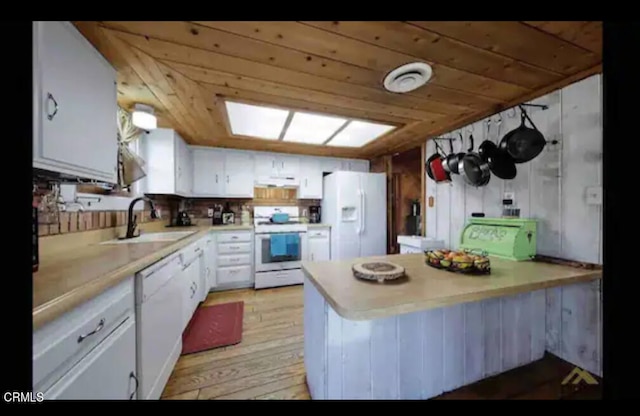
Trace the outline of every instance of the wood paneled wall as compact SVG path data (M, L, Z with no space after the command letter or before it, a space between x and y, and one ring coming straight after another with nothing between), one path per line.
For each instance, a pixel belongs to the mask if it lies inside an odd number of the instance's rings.
M444 240L450 247L457 247L462 228L472 212L484 212L487 217L500 217L504 191L515 192L515 202L521 211L521 218L537 218L537 250L539 254L587 262L602 264L602 208L598 205L588 205L586 201L586 188L602 185L602 80L600 75L596 75L536 99L533 103L549 105L548 110L532 109L529 114L548 141L558 139L558 144L548 144L540 156L528 163L518 165L518 175L514 180L506 181L493 177L487 186L479 188L469 187L458 176L449 184L437 184L427 178L426 196L435 198L434 207L426 207L426 236ZM599 285L577 285L571 288L548 290L547 295L547 349L564 359L599 374L601 370L601 294ZM462 129L467 137L472 132L478 146L486 137L495 140L519 125L519 117L510 118L513 112L508 110L501 113L503 123L499 135L495 126L498 117L491 116L492 130L488 134L485 119ZM433 141L427 141L427 158L434 150ZM455 151L467 148L457 143ZM457 131L447 134L457 136Z

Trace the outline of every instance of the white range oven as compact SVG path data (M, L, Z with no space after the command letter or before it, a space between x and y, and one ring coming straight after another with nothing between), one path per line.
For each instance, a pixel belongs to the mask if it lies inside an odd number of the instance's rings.
M302 284L304 280L300 262L307 259L307 224L298 222L298 207L255 207L254 215L255 239L254 251L255 255L255 289L298 284ZM297 250L289 251L283 255L273 255L272 244L272 235L284 235L295 236ZM270 220L272 214L277 212L289 214L289 221L282 223L275 223Z

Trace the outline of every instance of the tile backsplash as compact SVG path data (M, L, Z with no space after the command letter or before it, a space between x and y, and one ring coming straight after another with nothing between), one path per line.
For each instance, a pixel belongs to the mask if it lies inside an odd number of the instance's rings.
M295 189L269 188L256 188L252 199L203 198L185 199L179 199L168 196L153 196L156 209L160 211L161 219L168 220L176 214L175 210L181 203L189 215L200 223L206 223L209 219L207 210L217 204L224 206L228 201L230 208L236 213L235 220L240 225L242 207L247 205L253 217L253 207L257 205L282 205L299 206L301 216L304 210L308 213L308 206L319 205L322 200L309 199L297 200ZM62 234L119 227L127 224L127 210L117 210L115 211L98 211L43 213L39 217L38 235L42 236ZM139 224L150 222L150 210L133 210ZM37 199L41 199L43 192L33 195Z

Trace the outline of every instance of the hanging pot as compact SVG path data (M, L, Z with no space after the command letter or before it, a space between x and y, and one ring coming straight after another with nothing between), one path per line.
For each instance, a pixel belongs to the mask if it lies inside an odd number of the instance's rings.
M500 141L499 148L503 151L509 154L515 163L525 163L532 160L540 154L546 145L546 141L543 135L536 127L524 109L520 106L521 114L521 122L520 126L510 132ZM528 120L533 128L525 126L525 120Z
M465 153L463 152L454 153L453 146L453 139L450 139L449 142L450 147L450 151L449 155L445 158L444 164L445 168L451 173L455 174L459 174L459 163L463 156L464 157ZM463 137L461 133L459 133L460 137L461 147L463 143Z
M430 156L426 163L427 173L431 179L437 182L449 181L450 179L449 173L444 169L443 163L444 159L442 155L438 152L441 151L438 142L434 140L436 148L436 153Z
M473 136L471 133L469 137L470 145L468 151L460 161L459 164L459 170L460 174L468 184L475 187L483 186L489 183L491 173L487 162L482 159L478 153L473 152L474 144Z
M498 147L495 143L490 140L490 119L487 122L487 139L480 145L479 152L482 159L488 163L490 171L498 178L507 180L514 179L517 174L515 163L509 154L504 150ZM498 123L498 138L500 134L500 130L501 118Z

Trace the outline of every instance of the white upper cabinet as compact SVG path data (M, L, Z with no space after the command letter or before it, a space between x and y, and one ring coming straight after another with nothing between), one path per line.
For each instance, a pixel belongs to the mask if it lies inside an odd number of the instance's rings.
M321 158L322 169L324 172L347 171L369 172L369 161L366 160L356 159L328 158Z
M321 160L322 170L324 172L332 172L339 171L343 170L342 165L342 161L341 159L333 158L324 158Z
M295 177L299 175L300 167L300 158L296 156L286 155L280 155L276 161L278 170L279 176L290 177Z
M254 162L255 176L257 177L264 176L268 177L277 175L278 169L276 165L277 160L277 156L271 153L257 152L254 155Z
M178 157L176 160L176 171L177 194L190 195L194 192L192 191L193 175L193 168L192 151L186 143L182 139L177 139L175 142L177 147L176 149Z
M42 21L33 23L33 167L67 175L113 183L117 183L117 120L116 71L69 22Z
M311 157L300 158L300 163L299 176L300 182L298 190L298 199L322 199L323 191L323 173L320 159Z
M193 196L203 196L220 197L224 196L224 185L225 181L224 170L224 153L215 149L199 148L193 148Z
M255 174L256 178L261 177L297 177L300 169L300 161L298 156L261 152L255 152Z
M253 156L247 152L228 152L225 156L225 196L229 197L252 198L254 194L254 163Z
M153 194L172 194L184 196L190 196L192 192L192 181L193 173L191 150L184 142L182 138L173 129L159 128L141 136L141 150L142 156L146 163L147 176L142 181L142 188L144 193Z
M369 172L369 161L365 160L353 159L355 160L349 160L348 163L348 170L352 171L365 172Z

